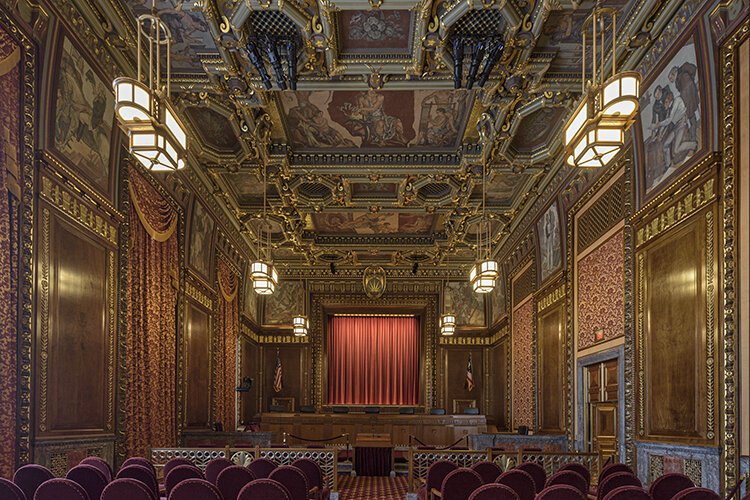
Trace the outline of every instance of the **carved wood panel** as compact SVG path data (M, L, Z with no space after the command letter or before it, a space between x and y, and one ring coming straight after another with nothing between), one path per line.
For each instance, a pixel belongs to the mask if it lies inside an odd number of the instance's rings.
M564 306L561 302L559 305L540 312L538 317L539 381L538 397L540 425L540 432L564 432L565 382L565 367L564 360L565 352L564 335L565 315Z
M272 404L272 398L294 398L296 407L308 400L305 393L305 381L309 373L309 344L306 345L263 345L262 352L263 373L262 377L263 391L263 406L260 411L267 411ZM282 388L279 393L273 390L277 353L282 365Z
M259 412L258 403L258 397L261 382L260 375L260 347L255 343L242 336L240 341L241 349L240 382L246 377L250 377L254 380L252 386L248 392L240 393L240 424L245 424L253 420Z
M442 348L443 375L442 384L446 411L453 412L454 406L454 400L476 400L476 406L480 408L480 413L484 414L487 410L482 397L484 386L484 376L483 351L482 347L472 348L452 348ZM472 376L474 383L474 387L470 392L465 385L467 374L468 359L470 354L472 359ZM467 403L458 401L458 413L465 407L471 406Z
M185 356L185 392L185 413L185 428L209 428L211 424L211 361L211 318L207 310L191 300L188 300L186 306L184 348Z
M509 413L509 407L508 400L510 396L509 385L510 362L509 355L509 338L507 336L494 346L490 348L490 386L487 417L493 419L496 426L499 431L510 430Z

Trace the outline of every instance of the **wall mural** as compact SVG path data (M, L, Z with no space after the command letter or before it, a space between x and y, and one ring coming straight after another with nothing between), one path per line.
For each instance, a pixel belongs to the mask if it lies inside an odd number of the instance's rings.
M315 229L321 233L336 234L394 234L399 233L415 235L420 234L427 234L431 232L436 218L433 214L377 213L366 212L360 213L344 213L334 212L332 213L312 214L312 218Z
M103 81L69 39L65 37L62 45L57 78L54 131L54 147L69 160L72 165L97 187L105 193L109 193L110 177L110 154L114 115L114 99L110 86Z
M597 343L613 339L624 334L624 232L620 231L591 252L580 259L577 264L577 323L578 349L584 349L590 347Z
M467 278L466 280L460 281L454 281L446 283L444 290L444 312L455 314L458 327L485 327L485 316L484 299L483 295L474 292Z
M264 314L263 323L266 325L291 325L293 316L304 312L305 298L304 282L300 281L281 281L277 287L273 295L265 296L264 305Z
M506 288L506 278L504 269L501 268L500 276L494 290L490 293L492 310L492 325L496 324L507 311Z
M186 109L186 114L198 134L204 143L220 152L236 152L241 148L237 137L228 118L222 114L208 107L190 107Z
M286 117L286 127L293 146L303 149L320 148L359 148L456 147L461 137L472 102L473 93L465 91L381 91L370 90L365 92L347 91L317 92L313 93L303 91L282 93L281 100Z
M254 292L252 281L249 276L249 266L248 269L248 277L244 280L243 291L243 305L242 310L245 315L253 321L257 321L257 302L258 295Z
M642 93L640 101L641 110L640 117L643 142L643 158L645 189L647 195L673 174L703 147L703 118L701 96L702 85L695 40L693 36L676 53L663 69Z
M547 210L537 223L537 232L539 245L540 259L541 283L559 269L562 261L561 236L560 221L557 206L557 202L554 202Z
M214 227L215 223L201 203L196 199L193 204L193 210L189 241L190 245L188 250L189 262L193 269L197 272L205 279L210 281Z

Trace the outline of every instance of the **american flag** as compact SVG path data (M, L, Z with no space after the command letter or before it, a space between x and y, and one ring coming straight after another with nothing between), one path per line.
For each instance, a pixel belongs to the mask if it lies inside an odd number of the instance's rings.
M277 349L276 367L275 367L273 388L276 393L280 393L283 387L282 376L283 378L282 371L282 364L280 359L278 350Z
M473 380L472 365L472 358L470 353L468 359L466 378L464 387L469 391L472 391L475 385Z

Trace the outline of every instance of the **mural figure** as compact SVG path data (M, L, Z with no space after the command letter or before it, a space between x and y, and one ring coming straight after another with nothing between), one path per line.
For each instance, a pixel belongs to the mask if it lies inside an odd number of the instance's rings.
M365 213L354 217L350 220L340 224L340 230L344 232L355 232L359 234L388 234L395 233L398 228L393 226L391 214L369 213Z
M422 101L418 139L417 144L421 146L450 146L455 142L458 131L458 125L456 119L460 114L465 103L467 94L463 92L453 92L437 91L430 94Z
M357 94L353 103L348 101L338 108L346 118L344 125L354 136L362 138L362 147L403 146L408 145L405 137L403 124L400 118L387 114L383 108L385 98L384 94L373 90Z
M484 316L484 307L483 298L481 295L474 293L468 280L460 282L450 282L445 285L444 306L444 310L455 314L458 326L482 327L485 325Z
M680 50L642 96L641 102L645 160L645 183L647 192L651 191L672 174L701 148L702 134L700 88L695 46L692 41Z
M331 127L323 111L309 100L310 92L296 92L297 104L287 111L287 122L293 140L311 147L355 147L354 142L342 136L340 132Z
M243 295L243 310L246 316L255 321L257 312L257 295L254 290L252 285L252 281L249 277L249 272L248 277L244 280Z
M505 286L506 284L504 271L501 270L500 277L494 289L491 294L492 316L493 324L497 322L506 311L507 304L506 301Z
M561 243L559 219L556 202L549 207L537 224L541 261L541 280L545 280L558 269L561 263Z
M194 204L190 238L189 258L191 266L204 277L208 279L210 275L211 249L213 230L213 221L209 216L204 207L196 200Z
M65 39L61 56L57 88L54 143L57 150L64 155L96 185L106 190L109 183L109 154L114 115L114 98L110 91L98 77L83 56L77 51L69 40Z
M287 325L291 324L293 314L299 311L303 311L304 305L304 290L303 283L299 281L284 281L279 284L274 294L265 298L265 308L264 323L268 325Z

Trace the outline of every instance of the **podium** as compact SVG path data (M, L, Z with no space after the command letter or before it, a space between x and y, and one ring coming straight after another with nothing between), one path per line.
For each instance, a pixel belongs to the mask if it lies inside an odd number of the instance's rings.
M354 466L357 476L389 476L393 468L393 445L391 441L391 435L386 433L359 433L355 435L354 446Z

